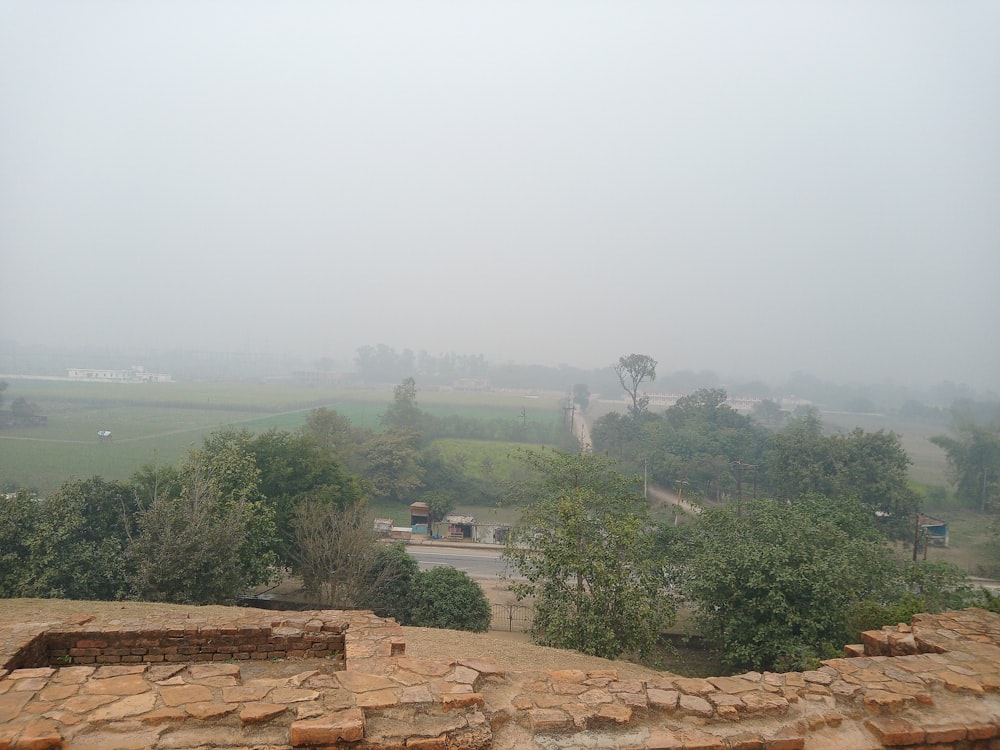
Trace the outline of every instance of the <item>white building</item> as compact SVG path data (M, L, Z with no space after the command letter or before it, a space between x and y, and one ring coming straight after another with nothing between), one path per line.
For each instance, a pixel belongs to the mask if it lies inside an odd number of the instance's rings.
M73 379L104 382L172 382L173 378L169 374L148 372L141 366L133 366L128 369L106 369L68 368L68 378Z

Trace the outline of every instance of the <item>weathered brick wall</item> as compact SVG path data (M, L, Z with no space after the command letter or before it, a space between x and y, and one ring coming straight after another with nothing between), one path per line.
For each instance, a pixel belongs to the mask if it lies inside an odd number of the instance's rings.
M59 630L47 632L36 639L19 655L19 663L13 668L102 664L181 663L241 660L266 660L292 658L326 658L335 664L334 669L345 669L345 642L344 629L330 630L251 626L200 625L192 628L142 629Z

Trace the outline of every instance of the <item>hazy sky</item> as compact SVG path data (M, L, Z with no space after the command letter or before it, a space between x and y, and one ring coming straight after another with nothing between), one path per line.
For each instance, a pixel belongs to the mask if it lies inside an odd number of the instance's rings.
M664 372L687 368L770 378L801 370L832 379L923 384L946 379L1000 389L1000 4L996 0L763 2L692 0L406 2L0 0L0 339L31 343L282 352L349 359L363 343L487 356L488 361L603 366L632 351L653 355Z

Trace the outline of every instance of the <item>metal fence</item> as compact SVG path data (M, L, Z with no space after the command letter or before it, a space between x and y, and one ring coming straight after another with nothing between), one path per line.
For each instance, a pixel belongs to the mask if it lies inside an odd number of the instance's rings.
M523 631L529 629L533 618L533 607L517 604L492 604L492 617L490 626L492 630Z

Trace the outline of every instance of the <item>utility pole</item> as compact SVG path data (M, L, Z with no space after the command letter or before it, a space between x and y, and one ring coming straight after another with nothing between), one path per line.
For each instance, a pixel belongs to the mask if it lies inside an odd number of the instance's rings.
M679 509L682 504L682 499L683 487L688 483L684 478L683 480L683 474L681 479L676 481L675 483L678 489L677 497L677 501L675 505L674 520L674 525L677 526L678 524Z
M756 466L745 462L741 459L739 459L731 463L731 466L735 468L737 479L737 511L738 515L741 515L742 503L742 481L743 471L746 469L756 469Z
M912 562L916 562L918 558L918 553L920 541L920 525L921 513L918 511L915 516L914 540L913 543Z

